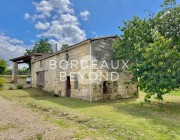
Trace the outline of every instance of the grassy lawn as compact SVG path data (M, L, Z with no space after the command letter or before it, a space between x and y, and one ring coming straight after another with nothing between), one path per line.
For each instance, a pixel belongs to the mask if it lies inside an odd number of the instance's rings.
M9 100L16 100L20 102L23 106L30 108L34 111L38 112L41 118L45 120L58 125L68 130L74 130L74 138L81 139L111 139L127 139L131 140L135 139L140 140L140 139L157 140L161 140L180 139L180 99L180 95L179 91L164 96L164 101L160 103L154 100L149 104L143 103L144 93L140 93L140 97L137 99L125 99L116 101L112 101L100 102L91 103L77 99L67 98L57 98L48 96L45 92L37 89L26 89L22 90L9 90L0 91L0 96L1 96Z

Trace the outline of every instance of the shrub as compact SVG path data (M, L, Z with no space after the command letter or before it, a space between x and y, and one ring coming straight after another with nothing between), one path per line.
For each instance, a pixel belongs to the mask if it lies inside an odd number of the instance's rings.
M5 80L2 78L0 78L0 90L4 89L3 88L3 84Z
M0 78L0 83L4 83L6 81L2 78Z
M23 85L21 84L17 84L16 88L19 89L23 89Z
M13 90L13 87L11 86L7 89L9 90Z

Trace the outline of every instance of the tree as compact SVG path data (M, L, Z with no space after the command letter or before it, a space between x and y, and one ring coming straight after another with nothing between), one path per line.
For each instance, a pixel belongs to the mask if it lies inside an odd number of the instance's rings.
M124 22L125 26L126 27L120 28L123 33L120 37L119 41L114 45L114 55L115 59L127 59L131 61L130 71L133 75L132 81L138 82L140 89L148 93L146 100L156 93L158 99L163 99L162 95L169 92L175 88L180 88L180 79L178 75L180 75L180 62L179 57L180 59L179 42L179 16L176 15L179 14L179 7L175 6L170 6L171 10L170 12L167 12L169 8L167 8L173 0L169 0L169 4L166 0L164 5L167 7L157 14L157 16L146 19L141 20L139 17L135 17L131 20Z
M5 60L1 59L0 60L0 74L3 74L5 71L7 67L7 62Z
M45 39L39 39L41 40L37 43L35 45L32 50L30 49L26 49L26 53L24 54L29 55L33 53L52 53L53 51L53 50L50 43L48 43L48 39L47 38ZM29 65L29 69L28 67L27 71L31 71L31 63L27 64Z
M154 18L154 22L155 26L160 33L167 38L171 38L172 39L172 43L171 45L172 47L180 44L180 20L179 16L180 10L180 5L176 5L176 1L174 0L165 0L163 6L162 4L163 9L162 11L158 13L156 17Z
M69 47L69 45L67 44L63 44L62 47L62 49L65 49Z
M35 45L31 51L31 49L27 49L26 52L26 54L39 53L52 53L53 51L53 50L50 43L48 43L48 39L47 38L45 39L39 39L41 40L37 43Z
M180 61L177 62L177 58L180 58L180 54L175 48L173 49L170 47L172 42L172 39L168 39L164 37L158 32L152 31L153 39L153 43L150 43L146 48L143 54L143 61L138 64L137 65L137 69L139 70L138 74L140 89L142 89L149 94L145 97L150 97L149 95L153 95L155 94L157 95L157 99L161 99L162 101L162 95L169 92L174 89L179 87L178 72L180 75L180 68L177 66L180 66Z

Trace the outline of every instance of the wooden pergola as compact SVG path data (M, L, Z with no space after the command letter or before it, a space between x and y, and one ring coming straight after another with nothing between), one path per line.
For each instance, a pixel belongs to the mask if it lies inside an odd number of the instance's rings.
M12 77L12 79L13 83L17 83L18 69L18 64L27 63L25 64L31 63L31 62L34 57L38 57L44 55L44 53L34 53L30 55L26 55L11 59L9 60L13 62Z

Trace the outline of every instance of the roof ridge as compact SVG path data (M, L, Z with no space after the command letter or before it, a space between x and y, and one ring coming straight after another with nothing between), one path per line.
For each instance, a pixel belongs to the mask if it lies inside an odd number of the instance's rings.
M108 36L102 36L91 38L88 39L90 40L94 40L106 38L114 38L119 36L117 35L112 35Z

